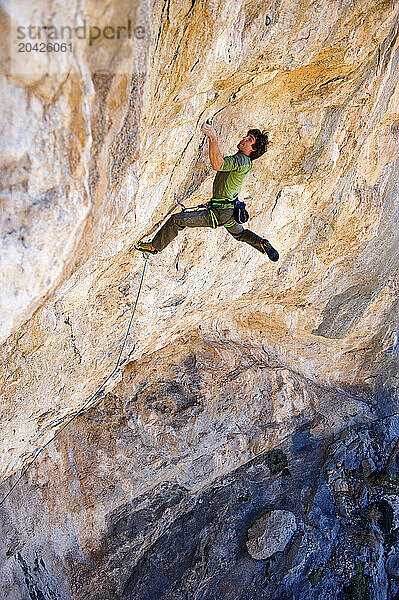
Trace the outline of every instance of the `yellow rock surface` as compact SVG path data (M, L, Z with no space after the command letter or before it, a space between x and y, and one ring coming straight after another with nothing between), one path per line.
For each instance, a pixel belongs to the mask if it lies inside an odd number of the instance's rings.
M383 388L395 397L398 379L398 164L399 132L398 7L389 2L265 2L203 2L112 3L103 9L110 20L128 14L146 33L113 47L104 39L78 52L66 69L41 78L39 67L10 73L4 62L1 87L4 136L2 145L1 357L2 397L0 470L3 480L22 466L99 387L114 368L126 332L144 264L143 257L129 249L134 241L151 235L178 198L190 207L210 197L213 173L199 125L212 117L224 155L234 153L238 140L251 126L268 129L272 143L267 154L255 161L241 194L250 209L250 228L269 239L281 254L276 265L250 247L238 244L223 230L185 230L163 253L150 258L120 377L108 382L103 424L87 427L88 446L73 449L82 470L93 460L97 477L118 478L118 493L130 497L162 481L174 480L193 490L291 435L301 418L318 418L327 432L378 411L378 395ZM118 455L118 447L107 447L108 429L121 420L134 419L136 446L124 450L134 463L121 479L99 454ZM32 477L45 477L47 468L67 495L68 486L55 462L68 460L63 434ZM95 476L83 484L87 504L98 491ZM100 6L90 2L85 9L91 22L100 22ZM70 20L81 18L72 5L63 8ZM13 34L16 18L13 14L7 35ZM83 427L84 419L69 428Z

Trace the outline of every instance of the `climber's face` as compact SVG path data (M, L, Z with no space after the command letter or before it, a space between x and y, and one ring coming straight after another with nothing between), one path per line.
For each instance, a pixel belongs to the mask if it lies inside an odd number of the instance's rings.
M256 140L255 136L252 134L248 134L238 143L237 148L242 152L248 156L250 155L250 154L254 149L253 145L255 144Z

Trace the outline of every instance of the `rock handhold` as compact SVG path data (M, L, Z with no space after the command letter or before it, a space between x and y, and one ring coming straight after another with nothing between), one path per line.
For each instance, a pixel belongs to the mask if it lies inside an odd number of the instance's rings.
M261 517L255 521L248 531L248 535L247 548L250 555L256 559L264 559L268 558L277 552L284 550L297 529L297 525L295 516L292 512L285 510L274 510L266 513Z

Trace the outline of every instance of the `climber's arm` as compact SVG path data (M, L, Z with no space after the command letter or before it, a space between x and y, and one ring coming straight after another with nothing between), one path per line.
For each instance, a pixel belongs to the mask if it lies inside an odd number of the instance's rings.
M220 151L217 140L217 136L216 132L213 127L209 123L204 123L201 128L202 132L208 137L209 143L209 158L212 166L214 170L218 170L222 167L223 163L223 157Z

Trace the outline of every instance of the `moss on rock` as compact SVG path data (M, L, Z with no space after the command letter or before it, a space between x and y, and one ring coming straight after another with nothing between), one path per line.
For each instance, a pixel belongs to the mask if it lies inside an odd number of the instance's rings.
M286 475L288 461L287 457L283 451L279 449L275 449L270 451L266 454L265 461L269 469L271 474L277 474L284 471Z
M370 600L368 585L368 579L364 572L364 564L359 560L356 565L356 569L355 573L348 583L350 584L343 589L347 597L356 600Z

